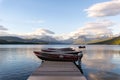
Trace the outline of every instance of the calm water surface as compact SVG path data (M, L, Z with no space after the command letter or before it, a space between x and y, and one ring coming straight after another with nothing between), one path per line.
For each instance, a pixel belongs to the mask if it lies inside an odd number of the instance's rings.
M33 53L34 50L40 50L40 48L55 47L69 47L73 46L75 47L78 45L0 45L0 80L26 80L33 71L41 64L41 60L36 57ZM83 73L87 78L89 80L120 80L120 46L118 45L86 45L86 49L83 50L83 53L84 55L82 59L82 66Z

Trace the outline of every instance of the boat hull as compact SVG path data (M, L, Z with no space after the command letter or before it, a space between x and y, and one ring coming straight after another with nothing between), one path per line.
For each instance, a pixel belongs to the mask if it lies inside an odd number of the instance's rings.
M34 51L35 55L39 58L43 60L54 61L69 61L69 62L73 61L77 61L78 59L79 57L80 59L80 56L73 54L53 54L42 52L40 52Z

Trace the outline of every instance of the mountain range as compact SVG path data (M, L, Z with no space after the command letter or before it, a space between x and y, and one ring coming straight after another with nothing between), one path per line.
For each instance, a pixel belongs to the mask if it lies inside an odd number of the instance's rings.
M101 41L99 41L91 43L89 44L103 44L116 45L120 45L120 36L119 36L117 37L116 37L109 39Z
M18 44L23 44L21 43L26 44L89 44L98 42L103 41L114 38L113 37L103 36L99 36L95 37L85 36L87 35L83 36L84 35L80 36L76 37L77 38L72 37L65 39L63 39L59 37L59 38L55 36L55 37L47 35L45 36L46 35L42 36L35 35L30 37L29 36L25 37L26 36L0 36L0 44L13 44L11 43Z

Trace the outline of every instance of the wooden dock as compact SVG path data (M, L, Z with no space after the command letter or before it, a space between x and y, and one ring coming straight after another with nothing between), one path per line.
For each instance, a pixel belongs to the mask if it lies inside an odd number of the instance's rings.
M44 61L38 69L34 72L33 73L28 79L29 80L87 80L76 66L73 62L63 62L49 61Z

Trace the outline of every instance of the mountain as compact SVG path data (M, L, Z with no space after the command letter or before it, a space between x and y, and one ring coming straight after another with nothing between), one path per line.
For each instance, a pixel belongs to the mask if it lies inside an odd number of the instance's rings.
M78 36L80 35L76 36L78 37L74 36L76 37L73 36L68 38L64 38L64 36L59 37L47 35L33 35L31 36L0 36L0 44L120 44L120 37L116 37L102 36L97 36L83 35Z
M0 43L3 44L8 42L5 40L0 39Z
M62 44L66 42L59 41L54 38L55 37L47 36L40 36L28 37L24 37L18 36L20 37L14 36L0 36L0 44L13 44L11 43L16 44Z
M49 35L32 35L28 36L20 36L24 39L27 40L31 40L33 42L37 42L35 41L40 42L46 42L50 44L61 44L62 42L58 40L54 37Z
M0 40L5 40L9 42L15 41L18 42L24 42L24 39L18 37L10 36L0 36Z
M103 44L116 45L120 45L120 36L116 37L106 40L98 42L90 43L91 44Z
M0 36L0 44L47 44L49 43L38 39L24 39L19 37L11 36Z

